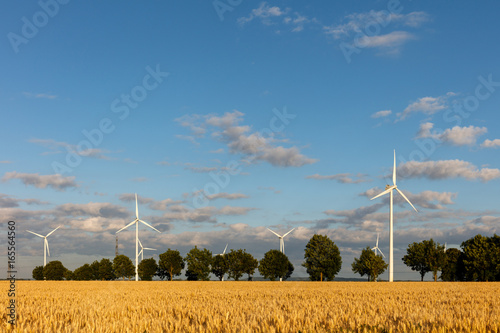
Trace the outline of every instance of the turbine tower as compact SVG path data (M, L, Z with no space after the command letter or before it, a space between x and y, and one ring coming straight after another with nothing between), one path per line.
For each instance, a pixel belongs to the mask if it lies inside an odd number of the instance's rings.
M219 255L224 256L226 252L228 245L227 243L226 246L223 252L224 253L219 254ZM224 276L223 276L221 281L224 281Z
M390 241L389 266L389 282L393 282L394 263L393 262L394 257L393 252L393 190L396 190L412 207L417 213L418 211L409 200L397 186L396 183L396 164L395 149L394 154L393 175L392 179L394 184L391 186L387 185L385 191L370 199L371 200L375 199L388 193L390 193L390 228L389 232L390 236Z
M136 253L135 260L135 274L136 272L135 280L137 281L139 280L138 271L138 265L139 249L138 251L139 243L139 222L158 232L158 233L162 233L161 232L146 222L140 219L139 220L138 207L137 198L137 194L135 194L136 204L136 219L121 229L116 232L116 234L127 228L132 225L135 224L136 228L136 248L135 255Z
M266 228L277 236L279 237L280 241L280 251L284 254L285 254L284 237L285 237L295 229L296 228L291 229L290 231L283 235L282 236L271 230L272 229ZM280 277L280 282L282 281L282 277Z
M377 255L377 249L383 257L384 259L385 257L385 256L382 252L378 246L379 242L379 234L378 232L377 237L376 246L371 249L372 250L376 253L374 254Z
M48 253L49 257L50 255L49 246L48 244L47 237L57 230L57 229L61 227L59 226L57 227L45 236L43 236L34 232L27 230L27 232L29 232L35 235L44 239L44 268L46 265L46 254Z

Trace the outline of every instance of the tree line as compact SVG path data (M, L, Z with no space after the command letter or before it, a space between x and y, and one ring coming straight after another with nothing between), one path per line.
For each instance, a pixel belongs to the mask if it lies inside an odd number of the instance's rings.
M161 280L172 280L181 275L184 268L186 277L188 281L209 280L211 273L221 281L226 276L230 279L237 281L246 276L246 280L251 280L256 270L266 279L273 281L280 279L286 280L291 277L294 267L286 255L278 250L271 250L265 253L263 258L259 261L244 249L232 250L226 254L213 255L208 249L200 249L196 246L183 258L178 250L169 249L160 255L157 263L154 258L144 259L138 264L138 274L141 280L152 280L154 276L158 276ZM59 261L51 261L45 266L36 266L31 274L35 280L102 280L131 279L135 274L135 266L130 258L124 255L118 255L112 260L104 258L99 261L84 265L72 271L68 269ZM324 235L314 235L306 246L303 265L307 270L311 281L332 281L341 269L342 261L339 250L333 241Z

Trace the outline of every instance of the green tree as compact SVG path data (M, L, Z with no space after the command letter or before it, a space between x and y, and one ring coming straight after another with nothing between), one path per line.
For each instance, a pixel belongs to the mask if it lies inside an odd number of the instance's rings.
M341 269L342 261L339 250L335 243L325 235L321 235L315 234L309 241L306 246L304 258L305 262L302 264L306 269L311 281L323 281L325 278L331 282Z
M445 253L445 262L442 269L440 278L444 281L463 281L465 278L465 270L463 262L463 253L459 249L453 248L449 248Z
M236 282L242 277L245 271L245 250L240 249L236 250L232 249L226 256L228 264L228 278L233 278Z
M464 264L466 272L466 276L467 280L482 281L489 281L495 278L496 268L495 259L492 257L496 251L494 243L487 237L480 235L476 235L476 236L462 243L461 245L464 255Z
M92 272L92 276L91 280L101 280L100 275L100 265L99 261L95 260L90 266Z
M36 280L43 280L44 278L43 270L43 266L37 266L33 269L32 273L32 277Z
M214 257L212 262L211 271L221 282L224 276L228 271L229 269L229 264L226 255L221 255L219 254Z
M369 281L377 281L378 276L384 272L387 269L388 265L381 256L377 256L370 248L369 246L362 250L362 251L359 259L355 258L352 264L352 269L354 273L358 273L362 276L367 275Z
M437 244L432 238L429 240L425 240L422 242L424 246L424 252L425 262L429 270L429 271L433 273L434 282L436 282L438 277L438 271L442 270L445 263L445 258L444 245Z
M48 280L63 280L65 272L67 270L60 261L50 261L43 269L43 274L47 281Z
M104 258L99 262L99 276L101 280L114 280L115 276L113 270L113 264L110 259Z
M264 278L274 281L279 278L286 278L287 274L290 270L290 266L291 264L287 256L278 250L271 250L266 252L263 259L262 258L259 264L258 269L260 273ZM293 273L293 267L292 270Z
M74 272L74 279L80 281L85 281L92 280L93 278L93 272L91 266L87 263L77 268Z
M179 276L184 268L185 266L184 260L180 254L178 250L171 250L170 247L167 251L159 255L158 270L157 275L162 279L167 278L172 282L174 276Z
M152 281L153 276L157 274L158 266L154 258L148 258L150 259L145 259L140 262L138 266L138 273L141 280L150 281Z
M426 262L425 253L425 247L423 242L414 242L408 246L407 250L407 254L402 258L403 262L414 271L420 272L421 278L422 282L426 273L430 271L430 269Z
M491 280L500 281L500 236L493 234L495 235L489 238L491 255L492 260L492 264L494 279Z
M254 274L256 269L258 268L258 264L259 264L258 260L253 257L250 253L244 252L243 263L244 261L244 270L243 272L248 275L248 278L249 282L252 278L253 273ZM293 273L293 268L292 271Z
M207 249L200 250L196 246L188 252L185 259L187 266L186 275L189 281L198 280L208 281L211 269L212 257L212 253Z
M64 276L65 280L69 281L71 280L75 280L74 275L74 273L70 270L68 268L64 274Z
M131 260L127 256L123 255L119 255L114 258L113 263L113 269L114 273L117 278L123 278L124 281L126 277L129 279L135 275L135 267Z

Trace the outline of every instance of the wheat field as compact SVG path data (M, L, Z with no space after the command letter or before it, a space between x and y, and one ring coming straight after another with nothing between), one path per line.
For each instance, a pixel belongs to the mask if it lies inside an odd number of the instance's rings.
M342 332L500 332L500 283L398 282L394 283L332 282L327 283L309 282L168 282L156 281L150 282L118 281L107 282L49 281L17 281L17 323L16 328L7 323L7 313L4 306L3 321L1 327L2 332ZM1 294L3 304L8 304L7 291ZM8 290L8 283L3 281L3 290Z

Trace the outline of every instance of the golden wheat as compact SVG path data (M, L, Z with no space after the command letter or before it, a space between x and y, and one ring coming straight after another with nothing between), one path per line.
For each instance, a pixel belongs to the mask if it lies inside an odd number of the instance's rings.
M133 282L126 281L96 282L63 281L59 282L17 281L17 327L11 327L7 322L7 312L4 308L1 330L18 332L338 332L500 332L500 283L416 283L382 283L334 282L328 283L306 282ZM4 304L8 304L7 291L0 296ZM8 289L7 282L3 282L4 290Z

